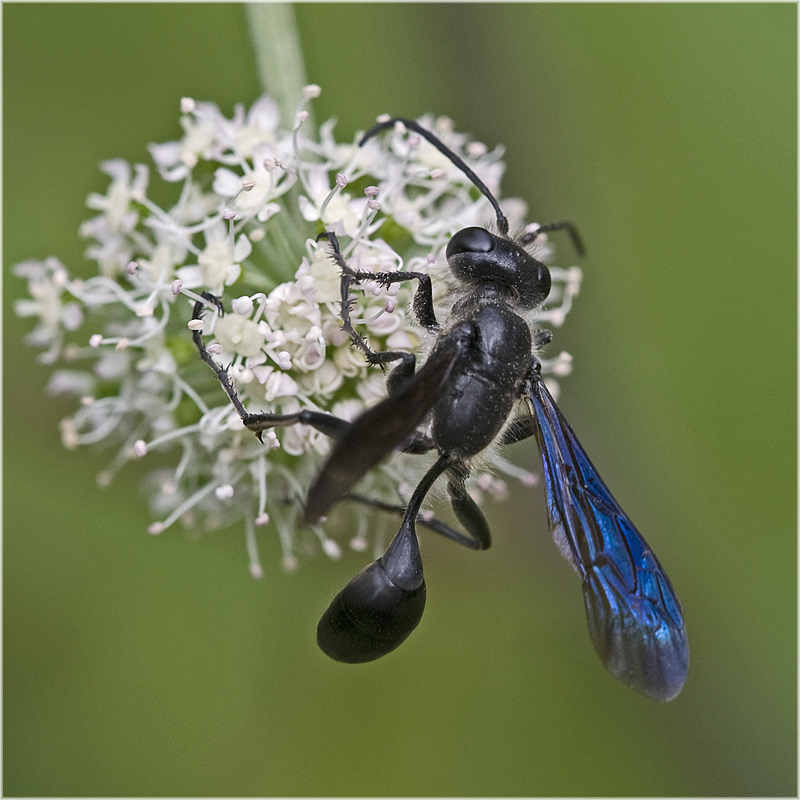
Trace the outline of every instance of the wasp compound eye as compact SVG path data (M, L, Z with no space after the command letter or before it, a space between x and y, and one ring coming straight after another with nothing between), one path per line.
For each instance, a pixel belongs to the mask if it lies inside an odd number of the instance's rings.
M496 238L483 228L477 227L470 227L461 230L454 234L449 243L446 250L446 255L448 259L454 255L465 253L486 253L490 252L495 248Z

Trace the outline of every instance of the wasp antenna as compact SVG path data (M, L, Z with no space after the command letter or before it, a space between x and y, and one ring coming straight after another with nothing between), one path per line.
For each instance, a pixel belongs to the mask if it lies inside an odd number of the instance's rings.
M550 232L560 230L566 230L569 236L576 253L580 256L585 256L585 249L581 239L575 226L569 221L563 220L545 225L541 225L534 230L524 234L518 240L520 244L528 244L534 241L541 235Z
M509 224L497 201L488 188L470 167L455 153L451 150L437 137L430 131L422 127L415 121L403 118L391 118L376 125L364 134L358 146L363 146L368 140L377 134L392 127L398 122L402 123L405 127L419 134L450 160L456 167L460 169L489 201L494 209L499 233L504 236L508 236Z

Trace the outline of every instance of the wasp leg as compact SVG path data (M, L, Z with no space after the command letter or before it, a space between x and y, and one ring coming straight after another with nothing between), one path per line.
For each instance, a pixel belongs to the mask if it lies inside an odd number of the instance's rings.
M477 504L467 491L466 486L466 481L469 475L469 468L461 459L452 463L448 469L449 480L447 488L452 507L458 519L465 528L473 541L475 549L483 550L489 548L491 541L490 529L484 516Z
M306 409L290 414L251 413L246 410L231 380L227 368L218 365L206 348L201 331L196 329L193 333L193 340L203 361L212 369L228 396L232 404L240 416L244 425L261 439L261 433L269 428L290 426L298 423L310 425L319 431L333 439L339 439L350 426L349 422L328 413ZM225 313L221 301L213 295L205 291L202 296L209 302L215 305L220 314ZM192 319L201 319L205 304L199 301L195 304Z
M422 513L417 516L416 523L444 537L470 549L476 550L485 549L478 540L455 529L435 518ZM349 494L342 497L342 501L352 501L404 517L407 507L392 504L355 494Z
M396 360L401 362L390 374L387 384L390 393L414 375L416 367L416 359L414 354L402 351L383 351L377 352L371 349L366 339L354 329L350 315L352 300L350 293L351 285L363 279L374 280L380 278L379 274L357 272L351 269L342 256L337 235L331 231L322 231L316 241L325 240L330 244L332 257L341 270L341 281L340 285L342 328L350 337L352 342L365 356L369 364L383 366Z
M396 283L412 280L418 280L419 284L414 297L413 305L414 313L420 324L429 329L439 329L439 324L435 315L432 294L432 283L429 275L424 273L403 271L378 273L354 270L347 264L342 255L336 234L331 231L326 231L317 236L317 241L324 239L328 241L333 251L333 257L343 274L343 302L347 302L347 296L344 292L345 278L347 278L347 287L349 292L349 287L352 282L366 281L374 281L386 286Z
M431 437L417 431L413 433L402 447L400 452L411 454L422 454L430 452L435 446Z
M350 291L353 284L365 281L374 281L385 286L416 279L420 282L413 301L414 314L424 327L433 330L439 329L439 325L434 312L431 281L429 276L423 273L411 272L376 273L353 270L342 257L337 235L331 231L324 231L317 237L317 241L327 240L331 247L332 257L341 270L341 303L342 329L347 332L355 346L363 352L370 364L383 366L393 361L403 362L394 369L390 377L388 387L390 392L414 374L416 363L415 355L402 351L373 351L364 337L355 330L350 317L352 302Z
M475 502L468 494L466 488L466 481L469 475L469 469L462 461L452 462L446 468L450 478L448 488L452 506L457 517L467 530L466 534L456 530L435 518L423 514L417 516L416 522L443 536L471 549L480 550L487 549L491 543L490 530L484 516ZM349 492L340 499L354 501L406 517L407 507L383 502ZM420 449L429 442L428 437L417 434L412 441L418 441ZM432 448L432 444L425 449L411 450L408 445L403 450L409 452L422 453Z
M418 287L414 295L413 306L414 315L419 323L428 330L437 331L440 326L434 312L432 293L432 285L430 276L424 273L408 271L387 272L379 273L356 271L348 267L342 278L348 278L348 285L353 282L374 281L384 286L414 280L419 281Z
M380 273L359 272L353 270L350 275L358 280L372 280L382 285L386 286L411 280L417 280L419 284L414 296L412 308L417 321L428 330L437 331L440 327L434 311L432 295L432 283L429 275L419 272L403 271Z

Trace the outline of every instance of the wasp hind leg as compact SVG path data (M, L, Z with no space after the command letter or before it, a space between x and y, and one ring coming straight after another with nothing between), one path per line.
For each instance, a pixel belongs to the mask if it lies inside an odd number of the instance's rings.
M469 469L463 461L459 460L452 463L448 471L449 479L447 489L453 510L459 521L469 533L469 547L480 550L488 549L491 543L491 535L489 526L482 512L477 504L467 491L466 486L466 481L469 476Z

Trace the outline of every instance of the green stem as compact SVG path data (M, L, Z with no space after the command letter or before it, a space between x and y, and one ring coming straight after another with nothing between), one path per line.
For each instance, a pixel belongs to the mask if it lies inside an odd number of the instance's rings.
M302 100L301 90L307 83L302 51L292 3L244 3L260 81L265 92L278 104L283 127L289 129L293 127L296 113ZM303 242L311 233L308 225L296 215L279 214L268 228L268 236L259 244L259 248L272 272L279 280L290 280L294 270L285 276L275 268L280 264L294 264L296 253L303 251ZM313 115L307 103L304 109L310 114L303 129L307 135L315 130ZM290 197L295 210L297 206L297 187L293 187L283 201L288 202ZM278 281L267 284L262 279L259 288L269 292Z
M283 122L290 125L301 99L301 88L307 84L304 62L292 3L244 3L260 80L264 89L278 104Z

